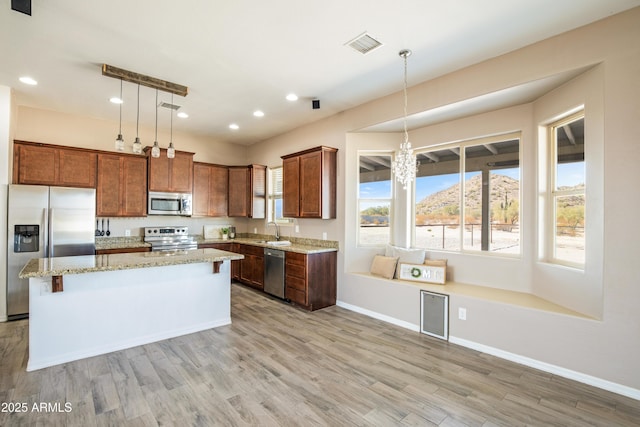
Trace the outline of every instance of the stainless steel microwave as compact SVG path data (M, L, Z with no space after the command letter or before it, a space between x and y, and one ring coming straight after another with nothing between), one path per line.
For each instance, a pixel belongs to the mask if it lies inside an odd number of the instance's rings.
M192 194L185 193L148 192L148 215L167 215L192 216Z

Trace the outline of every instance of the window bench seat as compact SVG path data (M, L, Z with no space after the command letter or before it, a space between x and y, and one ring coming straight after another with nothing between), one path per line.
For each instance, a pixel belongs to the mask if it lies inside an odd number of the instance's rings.
M380 285L385 283L392 286L397 286L401 294L411 289L424 290L448 295L455 298L456 296L474 298L496 303L506 304L519 307L538 310L587 319L593 319L590 317L531 294L483 286L467 284L449 281L444 285L433 284L396 279L388 279L365 272L363 273L347 273L347 278L351 275L356 276L359 281L374 282Z

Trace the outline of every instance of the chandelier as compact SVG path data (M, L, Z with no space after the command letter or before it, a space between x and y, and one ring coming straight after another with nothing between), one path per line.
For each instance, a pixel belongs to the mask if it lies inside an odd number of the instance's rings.
M418 164L409 140L407 126L407 59L411 54L411 50L405 49L398 53L404 60L404 84L403 88L404 102L404 114L403 118L404 132L404 139L400 146L400 150L395 153L395 158L392 164L392 170L398 182L402 184L406 191L408 184L415 180Z

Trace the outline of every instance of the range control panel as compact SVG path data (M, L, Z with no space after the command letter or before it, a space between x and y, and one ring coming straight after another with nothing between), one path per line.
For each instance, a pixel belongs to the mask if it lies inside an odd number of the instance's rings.
M184 226L175 227L173 226L166 226L164 227L145 227L145 237L156 236L163 237L184 236L188 236L188 227Z

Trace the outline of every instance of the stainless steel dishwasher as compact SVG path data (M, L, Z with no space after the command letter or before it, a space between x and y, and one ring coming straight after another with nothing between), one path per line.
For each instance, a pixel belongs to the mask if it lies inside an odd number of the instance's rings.
M284 251L268 248L264 248L264 291L270 294L283 299L285 298L285 285L284 281L285 277L285 255Z

